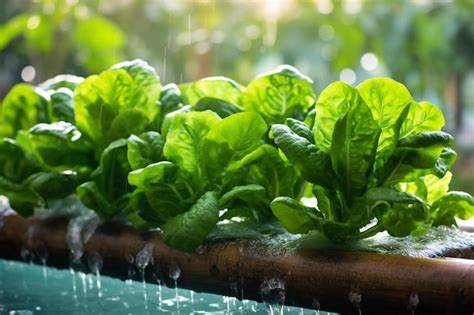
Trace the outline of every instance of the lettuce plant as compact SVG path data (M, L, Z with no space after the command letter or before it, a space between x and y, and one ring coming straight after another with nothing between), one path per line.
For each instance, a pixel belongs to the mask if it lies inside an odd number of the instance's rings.
M237 217L261 226L274 226L275 216L290 233L306 233L315 229L335 241L360 239L385 230L395 236L422 234L432 226L455 224L454 217L467 218L474 215L474 199L466 193L449 192L448 186L452 175L449 171L456 158L450 135L441 131L445 121L441 111L429 102L416 102L404 86L390 79L371 79L354 88L341 82L333 83L321 93L316 104L311 80L292 66L282 66L256 77L246 86L224 77L211 77L180 85L171 83L163 87L154 69L141 59L118 64L98 74L83 78L65 75L58 76L35 87L20 83L9 92L0 108L0 194L7 196L12 207L23 216L33 215L35 208L46 208L49 202L76 193L84 205L93 210L104 220L126 220L139 229L160 228L165 242L172 247L188 251L196 249L219 222ZM318 204L315 209L301 204L301 196L316 196Z
M271 206L273 212L285 228L292 233L307 233L312 230L319 231L331 239L337 241L365 238L385 230L395 237L423 233L431 226L455 224L454 216L466 219L474 214L474 200L469 194L458 192L447 192L451 175L449 171L456 158L456 154L451 147L453 138L448 134L440 131L444 124L443 114L436 106L428 102L416 102L404 86L390 79L380 79L366 80L356 88L341 82L333 83L322 92L316 104L314 126L311 130L304 122L288 119L286 125L276 124L271 128L273 139L289 160L313 186L312 191L318 202L318 206L314 208L304 206L297 200L282 196L273 200Z
M276 148L262 142L262 138L268 131L267 125L259 114L251 112L238 113L222 119L213 111L183 113L173 116L163 151L166 160L129 172L128 179L130 184L137 187L131 198L131 206L147 222L152 226L159 226L163 231L163 240L174 247L185 250L191 250L197 247L220 219L228 218L250 212L258 218L270 215L269 202L275 197L283 194L294 196L296 172L281 159ZM227 213L220 215L220 211L225 209Z

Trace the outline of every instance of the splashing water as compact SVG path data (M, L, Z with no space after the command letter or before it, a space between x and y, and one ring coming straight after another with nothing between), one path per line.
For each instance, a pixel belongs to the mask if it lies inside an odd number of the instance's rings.
M266 306L268 314L271 315L275 314L273 309L275 308L277 314L283 314L283 306L285 299L285 284L282 280L275 278L271 278L269 279L265 279L260 286L259 291Z
M87 261L90 271L95 274L96 278L96 284L98 291L98 297L102 297L101 281L100 272L103 266L103 260L101 256L96 252L91 253L93 254L88 255Z
M181 275L181 271L179 267L175 264L171 264L169 268L169 278L171 278L174 282L175 292L176 306L176 310L179 314L180 313L179 296L177 281L178 279Z
M320 313L321 306L319 301L315 298L314 300L313 298L312 306L315 311L315 315L319 315Z
M82 295L81 280L78 271L52 269L48 269L49 287L45 290L41 280L42 276L41 266L28 264L21 262L12 262L0 260L0 310L4 306L3 314L7 315L9 311L21 309L29 310L36 314L133 314L147 314L144 310L142 285L140 281L130 281L131 285L127 285L121 280L102 275L103 271L108 267L106 260L104 256L104 266L101 272L103 297L99 298L94 284L94 290L89 290L87 281L87 298ZM189 302L190 291L180 288L179 292L180 314L219 314L224 315L226 311L226 305L222 303L222 296L199 292L194 292L194 311ZM172 285L172 280L168 278L168 268L166 268L165 278L171 282L171 287L161 286L163 303L160 310L156 294L158 289L156 281L152 277L153 283L147 283L148 295L149 314L177 314L175 300L175 291ZM247 300L247 310L242 314L266 314L265 305L252 301ZM77 299L73 299L72 276L74 272L77 284ZM285 307L285 314L298 314L299 308ZM314 314L314 310L304 309L305 315ZM86 268L89 252L83 256ZM184 271L179 279L179 285L184 279ZM241 313L239 309L230 312L235 315ZM27 284L24 288L21 282L22 277ZM410 292L406 295L406 303L408 303ZM153 269L148 266L147 273ZM161 280L164 275L158 274ZM84 309L86 303L88 310ZM37 310L38 305L42 310Z
M28 263L32 263L34 259L34 254L27 248L23 247L20 251L20 255L23 261L24 261Z

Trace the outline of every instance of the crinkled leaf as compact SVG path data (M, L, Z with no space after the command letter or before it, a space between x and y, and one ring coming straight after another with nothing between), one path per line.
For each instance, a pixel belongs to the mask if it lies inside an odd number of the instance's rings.
M267 125L259 114L252 112L242 112L230 116L222 120L218 123L214 125L206 136L203 149L205 156L208 174L214 174L210 176L220 177L221 172L228 167L230 163L239 160L254 150L258 147L263 136L267 131Z
M330 154L334 130L336 122L344 116L350 108L364 102L355 88L343 82L336 82L331 84L322 91L317 101L315 109L316 115L313 131L316 144L319 149L325 153Z
M295 133L299 136L304 138L314 144L314 137L312 131L306 124L306 123L296 119L291 118L287 118L286 121L287 126Z
M441 178L448 172L456 159L456 153L450 149L452 138L450 135L443 132L426 132L424 133L418 133L400 140L397 148L384 165L380 172L375 174L381 185L392 185L401 182L408 182L413 181L421 176L429 174L433 174Z
M272 134L277 145L283 152L290 162L300 170L302 176L311 183L316 183L328 187L335 187L335 175L332 169L331 161L329 155L319 150L315 145L305 138L298 135L285 125L279 125L277 124L272 126Z
M82 203L87 207L94 210L97 213L103 217L112 217L115 211L112 207L111 202L100 192L98 187L95 182L90 181L84 183L77 187L76 191Z
M230 190L220 197L219 202L219 208L229 208L235 200L251 201L257 201L261 199L265 196L265 189L263 186L255 184L247 184L249 185L235 186Z
M159 98L161 89L160 81L154 70L144 62L139 60L117 64L112 69L104 71L99 75L90 76L83 82L76 87L74 99L75 105L75 120L80 131L86 134L101 149L105 148L109 143L122 137L128 137L127 132L133 132L137 134L143 132L144 126L153 120L158 111L156 102ZM122 124L126 124L123 131L119 130ZM126 122L130 115L130 122Z
M170 128L168 132L164 149L164 154L167 159L178 165L180 169L189 173L196 181L202 181L203 173L202 164L205 158L205 152L203 149L203 145L206 136L209 132L221 119L217 114L209 111L203 112L193 112L176 115L172 120Z
M388 78L376 78L367 80L360 84L357 88L361 97L371 110L373 118L377 123L382 131L379 140L377 152L377 167L384 162L393 151L398 142L400 126L399 123L403 123L406 119L399 120L400 116L407 114L404 110L413 102L413 98L405 86L398 82Z
M182 93L182 94L190 105L195 106L198 101L204 98L209 97L222 100L234 104L241 104L240 99L245 88L231 79L224 77L209 77L187 84L181 84L179 87Z
M443 225L456 225L455 217L466 220L474 216L474 198L470 195L464 192L453 191L448 193L433 203L431 210L431 217L434 226Z
M165 243L170 246L185 251L193 251L198 247L215 226L219 219L219 214L218 197L216 192L207 192L192 206L190 210L171 219L161 227L163 231L162 236Z
M356 197L362 195L368 184L376 154L378 141L380 133L380 129L374 120L368 107L363 102L359 102L353 105L343 117L336 122L333 133L331 151L331 158L333 169L339 179L341 187L349 203Z
M38 124L33 127L27 132L23 131L18 134L17 139L19 145L25 150L37 158L37 160L47 168L58 171L74 170L87 172L87 169L92 170L96 165L93 152L89 144L85 142L81 134L74 125L66 122L57 122L49 124Z
M36 207L42 207L46 204L39 194L24 186L24 185L13 182L6 178L0 176L0 195L4 195L8 198L10 206L21 215L25 217L33 215L34 209Z
M189 105L185 105L187 106L180 107L180 108L166 114L161 125L161 135L165 138L166 138L172 122L175 116L191 112L193 108Z
M30 175L40 170L40 166L34 157L30 154L26 152L13 140L8 138L0 139L0 177L4 177L14 182L20 182Z
M398 191L390 188L379 187L368 190L364 197L366 202L374 209L377 218L380 225L390 233L390 235L399 237L408 235L419 227L425 224L428 218L428 205L420 198L408 193Z
M128 183L128 174L131 170L127 157L127 139L121 139L113 142L106 148L102 154L99 167L93 172L92 177L93 181L95 182L100 193L111 202L116 200L126 193L132 191Z
M132 135L127 139L127 157L131 167L135 170L136 169L143 168L150 164L157 162L163 159L163 154L164 140L158 132L153 131L149 131L142 134L140 136Z
M296 68L286 65L278 67L273 71L262 74L250 82L243 97L243 106L248 111L253 111L259 113L265 120L268 124L279 123L283 123L285 119L291 117L303 120L307 110L313 105L315 98L312 86L312 80L299 72Z
M406 118L403 122L401 126L400 133L400 138L407 137L414 133L436 131L440 131L443 126L444 126L445 122L444 116L441 110L435 105L426 101L416 103L418 102L412 102Z
M224 118L236 113L242 112L242 108L236 105L226 101L215 98L209 97L204 97L199 100L194 107L194 110L199 111L211 110L216 113L222 118Z
M61 121L68 122L73 124L75 123L74 118L74 113L73 94L71 90L63 87L64 88L60 88L51 94L51 108L52 116L54 121Z
M23 185L27 187L31 190L35 192L42 197L45 201L63 198L74 192L76 188L77 184L76 180L74 178L74 173L68 172L57 173L43 172L33 174L24 181Z
M148 188L137 188L132 194L130 202L131 206L134 210L136 212L152 226L157 227L163 224L171 218L188 210L191 205L192 205L193 199L189 199L184 195L187 193L185 185L181 182L168 182L165 175L165 181Z
M30 85L21 83L14 86L6 96L0 108L0 137L15 137L18 131L23 130L27 130L36 124L42 122L47 123L51 121L51 111L49 101L49 95L43 90Z
M165 85L161 91L160 98L159 102L157 104L159 111L157 115L153 124L156 130L160 130L162 126L165 119L166 115L179 109L184 106L184 101L182 97L181 92L176 84L172 83Z

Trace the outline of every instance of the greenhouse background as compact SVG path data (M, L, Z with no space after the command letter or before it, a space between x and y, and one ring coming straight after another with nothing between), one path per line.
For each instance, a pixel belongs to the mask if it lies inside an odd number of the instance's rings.
M100 71L122 60L138 58L146 60L156 68L162 82L187 82L214 75L224 75L245 84L257 74L271 69L280 64L292 64L313 79L315 91L320 91L332 81L341 80L355 85L370 77L389 76L407 85L417 100L428 100L440 106L447 117L447 130L456 133L456 144L460 157L454 171L460 173L452 187L474 193L474 143L471 136L474 132L474 89L468 88L474 85L474 3L469 0L450 1L440 0L369 1L357 0L336 1L328 0L261 0L237 1L199 0L195 1L133 0L47 0L25 1L6 0L1 2L0 19L0 100L16 82L39 83L57 74L68 73L84 76Z

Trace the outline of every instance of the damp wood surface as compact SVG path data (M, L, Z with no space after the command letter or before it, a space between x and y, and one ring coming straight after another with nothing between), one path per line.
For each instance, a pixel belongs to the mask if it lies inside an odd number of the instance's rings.
M159 232L138 232L131 227L108 223L99 227L83 245L83 253L73 267L90 273L87 266L88 257L99 255L103 261L102 274L126 280L130 278L130 268L134 268L133 259L145 248L150 249L150 259L145 268L145 281L156 284L158 279L168 286L174 286L173 271L179 270L178 286L189 289L254 300L262 301L262 284L276 279L284 285L284 304L311 308L319 304L322 310L358 315L360 309L363 314L472 314L474 310L474 260L457 258L419 258L355 251L329 250L299 250L277 253L271 253L264 248L259 248L242 241L220 241L199 249L198 253L186 253L169 248L161 241ZM47 252L47 264L54 268L71 268L71 252L66 238L68 222L64 220L37 221L14 215L3 218L4 223L0 231L0 258L20 260L22 249L37 255ZM461 256L464 252L472 256L472 251L453 251L452 256ZM140 275L137 271L132 277L140 281ZM41 263L36 257L33 262Z

